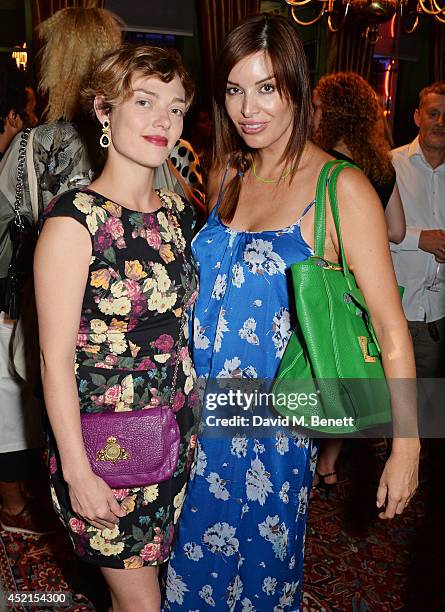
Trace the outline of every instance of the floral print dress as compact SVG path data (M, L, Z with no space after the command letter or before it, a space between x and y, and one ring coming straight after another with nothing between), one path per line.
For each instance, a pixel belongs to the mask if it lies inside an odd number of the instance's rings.
M193 302L196 295L196 275L191 263L190 245L194 223L194 212L191 206L175 193L157 189L162 206L153 213L143 213L127 209L86 188L68 191L53 201L46 210L45 217L71 217L87 229L91 237L92 254L82 308L76 347L75 370L81 413L148 410L153 406L169 404L172 387L173 372L179 350L179 364L173 407L181 435L181 441L178 465L172 478L161 483L139 488L112 490L126 513L114 530L98 530L73 513L53 436L49 434L49 464L54 505L69 532L77 554L85 561L105 567L130 568L161 564L169 557L171 544L182 505L195 439L193 432L193 409L196 403L195 375L187 345L188 327L187 316L185 321L183 347L178 347L182 306ZM191 282L186 296L187 277Z
M315 468L317 448L311 440L300 436L291 428L276 428L270 435L200 436L177 538L167 572L165 610L202 612L212 610L277 612L298 610L301 593L304 537L309 493ZM231 230L222 223L215 207L204 227L195 238L192 247L199 268L200 290L194 313L193 357L198 377L218 379L242 377L255 385L255 379L274 379L291 332L288 271L290 264L307 258L312 252L300 233L299 222L279 231L247 232Z

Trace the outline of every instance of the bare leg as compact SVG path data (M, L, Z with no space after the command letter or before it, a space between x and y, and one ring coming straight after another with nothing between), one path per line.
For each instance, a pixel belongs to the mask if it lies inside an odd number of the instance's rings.
M110 589L112 604L112 612L160 612L161 599L158 578L158 567L144 567L136 569L122 569L106 568L102 567L101 570L105 578Z
M323 442L320 454L319 455L317 465L317 472L322 476L336 471L336 462L341 451L343 443L343 439L325 439ZM330 476L326 476L324 479L325 483L329 485L337 483L338 479L337 474L333 474ZM318 479L316 473L314 480L314 484L316 485Z

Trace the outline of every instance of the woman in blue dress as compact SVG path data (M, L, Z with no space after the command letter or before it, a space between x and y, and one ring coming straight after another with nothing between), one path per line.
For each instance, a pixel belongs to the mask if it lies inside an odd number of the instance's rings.
M210 217L192 244L200 275L200 292L195 308L193 353L198 377L210 379L246 379L253 391L256 379L274 378L292 329L292 308L289 295L289 265L311 256L313 240L313 202L318 175L325 162L332 159L308 140L312 119L310 89L303 47L289 21L282 17L256 16L243 21L226 37L215 73L215 152L209 187ZM200 435L178 535L167 574L165 610L197 611L212 610L279 612L300 609L304 536L309 494L316 457L315 443L288 428L239 432L238 436L220 427L215 435ZM338 192L346 252L370 308L382 348L387 376L415 376L409 335L401 309L387 244L385 220L377 196L361 171L346 168L339 177ZM376 500L383 519L402 511L417 485L418 440L394 440L393 452L382 475ZM338 246L331 218L327 223L326 258L338 262ZM237 415L247 414L239 404Z

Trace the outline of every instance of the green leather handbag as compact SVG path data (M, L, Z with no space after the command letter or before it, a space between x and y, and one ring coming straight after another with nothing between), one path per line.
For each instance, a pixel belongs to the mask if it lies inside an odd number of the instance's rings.
M390 396L381 362L380 349L363 295L347 265L341 236L336 187L338 175L345 167L355 167L346 162L336 160L324 164L317 183L314 229L315 241L315 254L304 261L293 264L291 268L295 299L297 323L285 351L272 389L275 409L284 417L289 417L288 423L322 434L353 434L370 428L389 424L392 418ZM324 258L326 227L326 189L327 189L341 256L341 263L331 263Z

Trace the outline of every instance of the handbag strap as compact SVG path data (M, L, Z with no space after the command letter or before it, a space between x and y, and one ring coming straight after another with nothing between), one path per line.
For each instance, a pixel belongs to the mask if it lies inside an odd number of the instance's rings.
M186 283L184 299L181 309L180 324L180 331L178 341L178 346L171 388L169 403L169 409L173 409L173 403L176 393L177 379L180 361L180 355L182 348L182 343L184 336L184 330L187 304L187 300L191 285L191 279L192 275L191 266L187 261L185 255L185 247L181 248L179 238L176 231L176 227L173 221L173 215L169 207L167 210L167 216L170 232L177 250L181 253L186 271Z
M348 267L345 255L341 232L336 185L338 176L343 169L348 167L355 168L354 164L341 160L332 160L324 164L320 173L317 184L315 211L314 232L315 256L323 259L325 251L326 227L326 190L328 193L330 206L336 230L340 253L343 273L347 280L352 279L352 275Z
M27 142L32 128L28 128L23 131L20 142L18 158L15 201L14 206L15 223L18 228L25 229L20 211L23 199L23 173L26 160L26 154Z
M34 164L33 149L33 144L35 132L35 129L31 129L26 147L26 157L27 173L31 204L34 223L37 225L39 216L38 195L37 177Z

